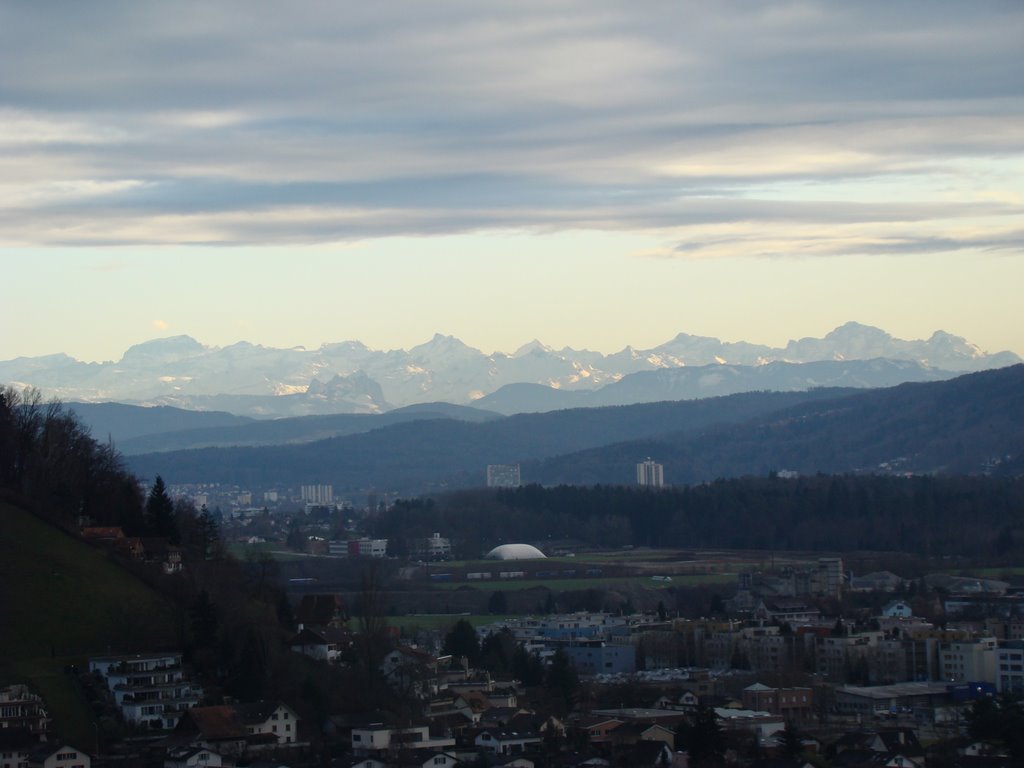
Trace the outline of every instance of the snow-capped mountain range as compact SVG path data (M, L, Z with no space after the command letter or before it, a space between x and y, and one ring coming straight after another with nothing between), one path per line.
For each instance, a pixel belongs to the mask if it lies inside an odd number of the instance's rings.
M640 350L629 347L612 354L566 348L557 351L534 340L512 353L484 353L451 336L436 334L430 341L407 350L372 350L356 340L327 344L311 351L304 348L277 349L243 342L224 347L209 347L186 335L157 339L131 347L118 362L84 363L64 354L0 361L0 383L38 387L45 395L71 401L161 404L202 410L217 409L262 416L349 412L380 412L411 404L442 401L468 405L510 384L535 383L561 390L597 390L635 373L714 365L761 366L776 362L796 363L885 359L909 362L908 378L943 378L956 373L1001 367L1021 362L1021 358L1009 351L990 355L962 338L938 330L927 340L900 340L878 328L850 322L819 338L792 340L783 348L681 334L654 349Z

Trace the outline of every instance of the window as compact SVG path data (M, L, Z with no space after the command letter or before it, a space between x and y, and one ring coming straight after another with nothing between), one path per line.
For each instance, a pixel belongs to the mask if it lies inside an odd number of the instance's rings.
M362 740L362 735L360 734L355 734L355 732L352 736L352 740L356 742L361 742Z

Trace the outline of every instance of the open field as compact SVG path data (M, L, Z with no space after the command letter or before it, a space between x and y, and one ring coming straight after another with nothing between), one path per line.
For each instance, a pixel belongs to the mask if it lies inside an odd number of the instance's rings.
M440 582L431 585L439 589L458 589L465 588L478 589L490 592L498 590L509 591L543 587L556 591L577 590L613 587L617 584L626 584L656 588L663 588L671 586L695 586L703 584L730 583L735 581L736 573L722 573L715 574L673 576L671 581L654 581L650 576L601 576L590 578L496 579L474 581Z
M248 558L263 555L268 555L275 560L288 561L319 557L325 556L300 553L287 550L284 544L277 542L268 542L257 544L251 544L235 543L227 545L226 549L231 556L243 562Z
M6 505L0 505L3 534L0 538L0 615L4 616L5 630L0 633L0 682L25 682L45 697L58 733L80 748L92 750L95 738L91 712L82 699L74 676L63 674L65 665L83 666L89 656L172 644L174 640L174 613L170 605L135 577L112 562L103 553L22 510Z

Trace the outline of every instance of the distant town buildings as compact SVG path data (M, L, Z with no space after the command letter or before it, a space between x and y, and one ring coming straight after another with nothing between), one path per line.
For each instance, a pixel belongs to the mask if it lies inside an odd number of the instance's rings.
M520 465L516 464L493 464L487 466L487 487L516 487L521 486Z
M335 556L342 556L383 558L387 555L388 539L371 539L367 537L357 539L333 541L328 542L328 554Z
M410 549L412 554L423 559L437 560L450 558L451 553L451 540L435 532L431 537L416 539L412 540Z
M646 460L636 465L636 470L637 484L641 486L650 487L664 487L663 465L655 462L649 457Z

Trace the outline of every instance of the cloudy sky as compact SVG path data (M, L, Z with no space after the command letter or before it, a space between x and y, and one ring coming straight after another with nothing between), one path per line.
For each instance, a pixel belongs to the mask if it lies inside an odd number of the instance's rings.
M241 340L286 347L358 338L376 348L409 347L443 331L485 351L512 350L529 339L608 351L657 345L681 331L772 344L825 332L849 319L877 325L904 339L925 337L941 327L991 350L1024 351L1024 2L1001 2L448 2L4 2L0 0L0 321L0 359L62 351L83 359L117 359L130 343L182 333L217 346Z

